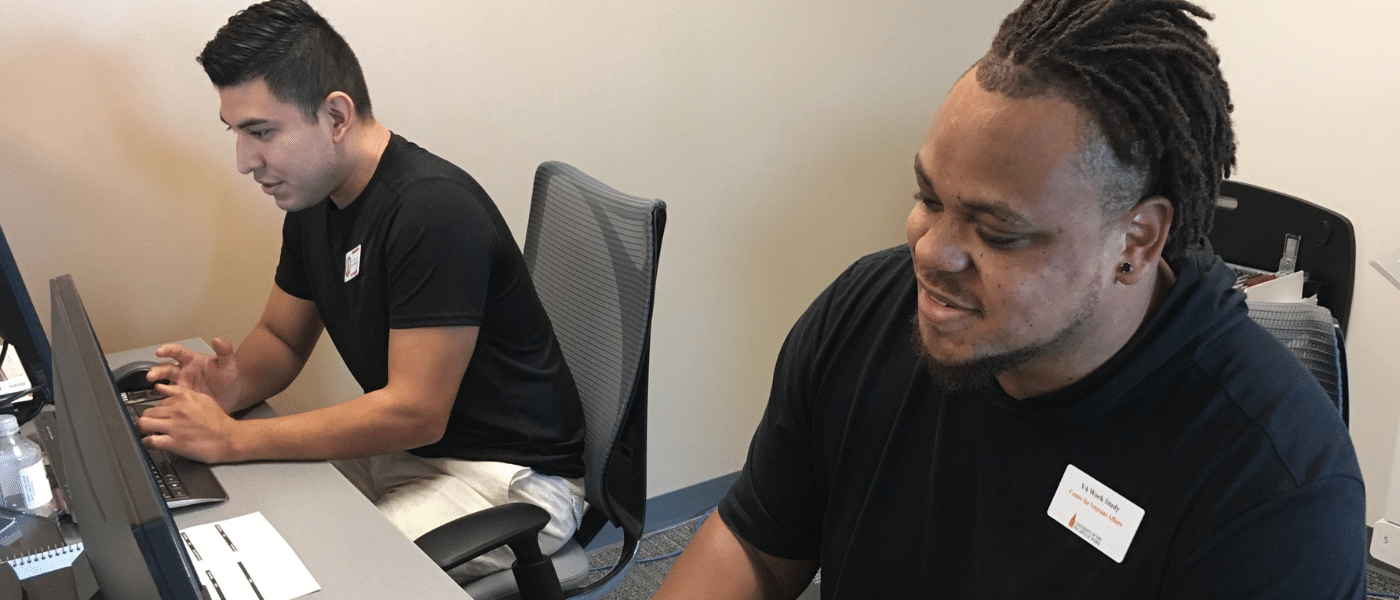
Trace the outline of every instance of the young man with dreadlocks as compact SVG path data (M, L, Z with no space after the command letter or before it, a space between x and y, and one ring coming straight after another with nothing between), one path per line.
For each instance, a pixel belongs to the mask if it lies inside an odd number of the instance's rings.
M1217 186L1235 162L1229 97L1216 54L1196 20L1210 15L1181 0L1028 0L1004 21L990 51L956 83L939 109L913 167L919 191L907 224L908 244L863 257L838 278L799 319L780 352L768 407L737 482L676 564L657 598L792 598L820 567L823 598L1360 598L1364 588L1364 496L1359 468L1345 429L1322 389L1285 348L1249 318L1233 276L1204 243Z
M284 459L330 459L410 539L463 515L508 502L531 502L547 509L553 518L540 536L542 549L551 553L571 537L582 514L583 418L577 391L516 242L492 200L469 174L390 131L374 117L362 71L347 42L303 0L268 0L233 15L197 58L219 93L219 117L235 136L237 170L252 177L285 214L281 256L262 318L238 348L216 338L212 357L172 343L156 352L175 363L151 369L148 378L174 381L158 388L171 397L137 420L149 445L208 462ZM320 409L271 419L235 420L228 415L280 392L298 375L325 329L365 394ZM453 571L459 580L508 567L513 559L503 548Z

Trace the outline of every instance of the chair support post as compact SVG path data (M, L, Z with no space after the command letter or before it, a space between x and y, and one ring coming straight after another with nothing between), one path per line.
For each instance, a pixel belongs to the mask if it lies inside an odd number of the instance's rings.
M564 597L556 571L550 558L542 553L534 540L522 540L508 544L518 557L512 568L522 600L562 600Z

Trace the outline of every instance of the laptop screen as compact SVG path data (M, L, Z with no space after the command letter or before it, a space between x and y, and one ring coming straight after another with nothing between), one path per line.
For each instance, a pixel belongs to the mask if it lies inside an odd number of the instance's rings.
M69 508L77 523L93 574L106 599L134 599L195 600L203 597L190 560L181 543L178 530L153 479L150 464L120 401L103 353L71 276L64 275L51 281L53 364L57 435L69 496Z

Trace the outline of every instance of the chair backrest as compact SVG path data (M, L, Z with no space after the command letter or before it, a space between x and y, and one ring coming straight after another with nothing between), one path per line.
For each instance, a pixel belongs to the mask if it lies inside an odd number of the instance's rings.
M666 214L664 202L625 195L562 162L545 162L537 170L523 254L579 391L586 419L585 460L586 496L591 509L575 539L586 545L607 520L621 528L627 537L641 538L645 517L647 379L650 331L657 263Z
M1339 327L1328 310L1322 306L1303 303L1282 303L1249 301L1248 306L1249 316L1267 330L1297 357L1325 390L1345 423L1349 423L1349 395L1344 341L1337 333Z
M1288 235L1298 236L1294 269L1306 272L1309 283L1304 289L1304 296L1317 295L1317 305L1250 302L1250 316L1289 348L1317 379L1334 403L1345 423L1349 418L1349 396L1343 335L1348 324L1355 270L1355 230L1347 217L1302 199L1238 181L1223 181L1209 238L1212 247L1226 262L1269 272L1277 271L1286 251Z
M1248 184L1227 180L1222 183L1219 202L1214 215L1214 225L1208 237L1213 248L1226 262L1271 272L1277 270L1285 251L1285 237L1290 234L1300 236L1295 269L1307 272L1315 290L1305 288L1305 295L1315 291L1320 305L1330 310L1344 334L1348 324L1355 272L1355 230L1347 217L1302 199Z

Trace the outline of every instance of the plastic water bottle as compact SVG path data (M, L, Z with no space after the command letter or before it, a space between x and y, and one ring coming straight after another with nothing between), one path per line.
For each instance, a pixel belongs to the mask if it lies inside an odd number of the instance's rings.
M19 427L16 417L12 415L0 415L0 495L5 507L18 511L47 516L53 513L53 490L50 486L41 452L37 445L19 433Z

